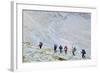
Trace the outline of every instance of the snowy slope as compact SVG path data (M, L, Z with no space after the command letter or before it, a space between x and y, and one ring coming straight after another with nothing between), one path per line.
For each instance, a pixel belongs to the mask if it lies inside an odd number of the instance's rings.
M25 46L25 45L24 43L24 47L23 50L24 48L23 53L23 62L42 62L55 61L62 61L75 60L81 60L82 59L81 55L78 55L81 53L75 52L75 56L72 55L72 51L73 50L69 49L67 54L64 53L64 49L62 54L61 52L60 54L59 49L57 49L57 53L54 53L53 49L51 48L45 48L39 49L39 48L35 46L36 47L32 46L27 46L29 47ZM86 59L88 59L90 58L86 56Z
M76 57L78 59L80 59L80 54L79 56L81 49L85 49L87 53L86 55L88 59L89 57L90 59L91 51L91 20L90 13L80 13L64 12L54 12L42 11L38 11L24 10L23 13L23 43L28 42L32 44L31 47L31 48L26 46L26 47L23 48L23 51L27 53L22 54L25 55L29 55L28 58L29 56L31 60L29 61L35 61L35 59L36 58L31 57L32 55L31 56L26 52L31 51L33 55L34 55L37 51L36 56L40 56L40 52L42 51L44 55L48 55L47 54L47 53L44 54L43 50L44 51L46 51L46 49L51 49L52 51L50 52L49 50L50 54L51 52L52 54L49 55L48 56L52 58L53 56L51 55L53 55L53 49L52 49L55 43L56 44L64 46L67 45L69 49L73 49L72 48L74 45L77 49L78 55ZM37 50L37 48L33 48L32 46L37 46L40 41L44 43L43 48L45 48L41 50ZM70 57L63 55L63 57L69 58L74 59L75 57L73 58L71 58L71 54L69 54ZM47 60L40 60L42 61L46 61ZM44 56L42 57L44 58L46 56ZM36 59L37 60L38 60L38 58ZM48 62L49 60L47 59Z

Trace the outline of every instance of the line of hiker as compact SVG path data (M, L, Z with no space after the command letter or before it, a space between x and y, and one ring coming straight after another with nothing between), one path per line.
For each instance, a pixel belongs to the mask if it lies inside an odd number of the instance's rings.
M54 44L54 53L58 52L57 51L57 46L58 45ZM59 49L61 54L63 52L63 48L60 44ZM68 50L67 46L65 46L64 49L65 54L67 54L67 50Z
M57 44L54 44L54 53L57 53L57 49L59 48L60 53L63 53L63 50L66 55L68 51L68 47L66 46L63 47L62 45L58 46ZM84 48L83 50L82 48L81 53L82 58L86 58L85 57L86 52ZM73 47L72 50L72 55L75 56L75 52L77 51L76 47ZM38 45L40 49L43 47L43 43L41 42L39 42L39 45Z
M59 49L61 54L64 50L65 54L67 54L68 50L68 47L66 46L64 46L64 49L62 45L61 45L58 47L55 43L54 46L54 53L57 53L57 46ZM75 46L72 50L72 53L74 57L75 55L76 50Z

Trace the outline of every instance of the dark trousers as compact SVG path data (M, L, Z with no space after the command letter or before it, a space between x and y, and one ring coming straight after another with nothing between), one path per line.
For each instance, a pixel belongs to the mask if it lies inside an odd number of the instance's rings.
M62 49L60 49L60 53L62 53Z
M65 54L67 54L67 50L65 50Z
M75 56L75 52L74 51L72 52L73 56Z
M82 58L85 58L85 54L82 54Z

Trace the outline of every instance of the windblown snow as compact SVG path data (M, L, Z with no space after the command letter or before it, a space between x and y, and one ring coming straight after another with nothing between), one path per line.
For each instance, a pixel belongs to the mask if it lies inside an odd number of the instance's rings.
M86 59L90 59L91 57L91 14L89 13L77 12L73 12L51 11L43 11L27 10L23 10L23 49L23 62L31 62L40 61L38 62L44 61L42 62L48 61L52 61L69 60L81 60L81 50L84 49L86 50ZM68 47L68 53L66 54L63 52L61 55L59 52L59 48L57 48L57 53L54 53L53 49L54 45L54 44L61 45L64 47L66 44ZM73 46L75 46L77 50L75 53L77 55L73 56L71 51ZM38 46L39 42L43 42L43 46L40 50Z

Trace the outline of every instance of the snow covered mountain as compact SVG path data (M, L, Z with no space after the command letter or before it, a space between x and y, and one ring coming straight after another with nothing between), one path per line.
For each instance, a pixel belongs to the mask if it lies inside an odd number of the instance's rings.
M53 48L54 44L65 46L66 44L70 50L74 45L77 49L77 52L80 53L81 49L85 49L87 53L86 55L88 59L89 58L91 57L91 15L90 13L86 13L70 12L62 12L46 11L37 11L27 10L23 10L23 41L24 45L25 45L26 41L27 43L28 41L29 45L31 44L31 47L30 47L24 46L23 45L23 49L24 53L23 55L25 55L28 53L25 53L31 50L31 53L33 50L33 56L36 51L38 51L34 47L37 47L37 46L39 42L43 42L44 45L43 46L44 49L41 51L46 51L46 47L47 49L51 49L53 52ZM79 55L77 55L77 59L80 59ZM35 62L35 58L31 58L33 62L34 60ZM39 54L41 53L35 53L40 56ZM44 53L46 54L42 54L45 55L48 53ZM65 56L64 54L63 58ZM66 59L68 57L67 55ZM53 54L52 51L51 53ZM73 59L75 58L70 58ZM47 60L42 60L45 61ZM34 46L33 48L32 46ZM70 53L69 55L71 55ZM46 56L42 56L44 57ZM53 57L52 55L51 57ZM50 51L49 52L50 54Z

